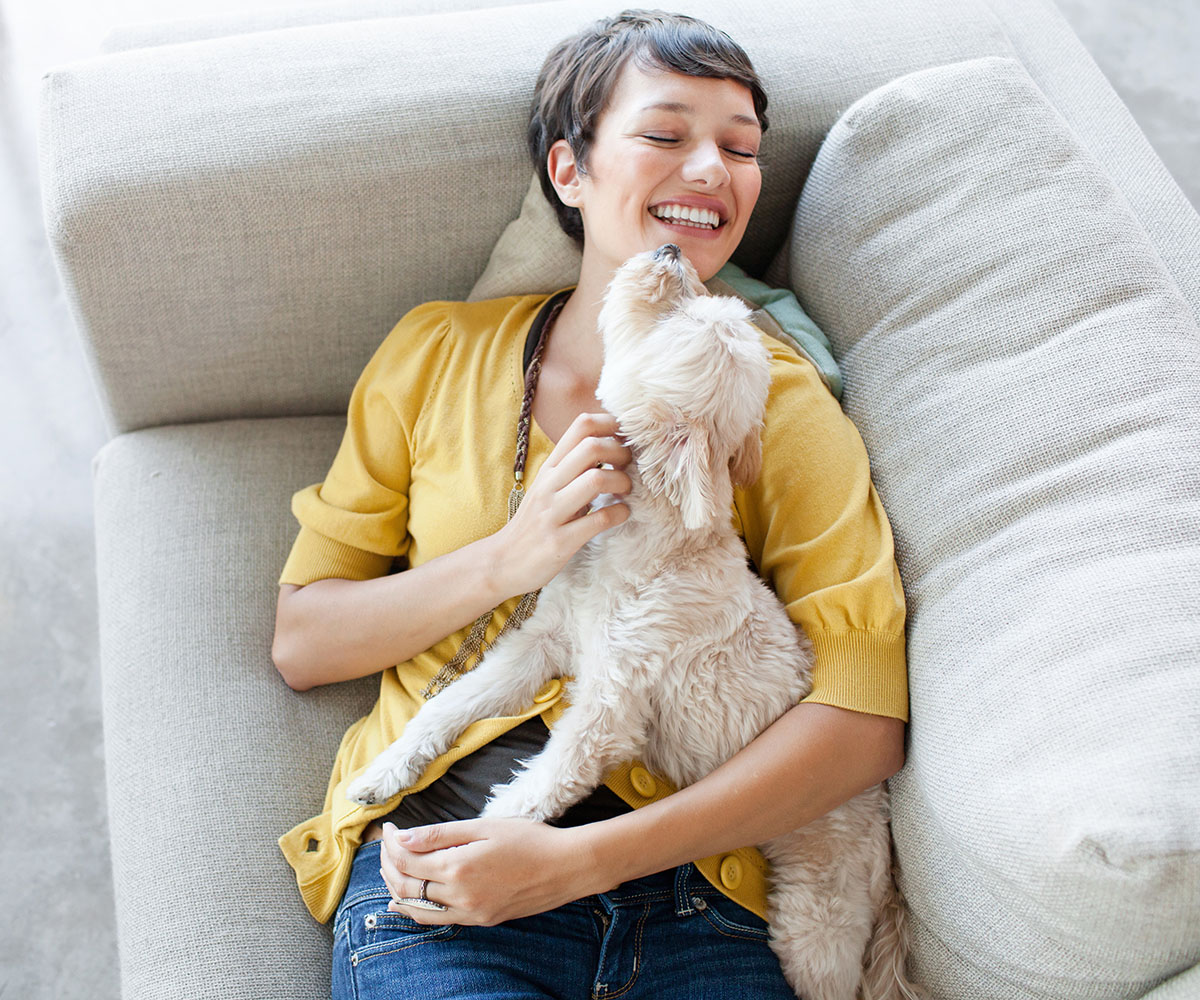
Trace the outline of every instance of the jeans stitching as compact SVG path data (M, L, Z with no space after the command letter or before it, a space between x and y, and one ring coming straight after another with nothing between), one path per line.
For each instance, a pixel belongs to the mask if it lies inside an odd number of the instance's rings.
M350 954L357 957L357 962L352 962L352 967L356 972L358 967L372 959L410 949L434 941L448 941L458 936L462 929L461 925L443 925L437 928L438 933L450 928L450 933L423 934L417 939L386 950L373 951L365 955L361 953L370 946L364 946Z
M649 915L651 903L647 902L643 908L642 914L637 923L635 938L634 959L633 964L634 972L630 979L617 991L610 993L606 991L605 999L620 997L632 990L640 976L642 967L642 948L645 923Z
M764 941L768 939L768 930L742 925L728 919L718 913L711 907L707 907L700 913L710 925L720 933L726 936L757 941Z
M349 983L350 1000L359 1000L359 994L356 976L356 967L350 960L351 953L349 939L349 919L341 921L341 933L344 937L345 954L341 961L344 967L343 971L345 980ZM339 961L338 950L338 937L335 933L334 947L331 956L334 962ZM333 974L336 976L336 969Z
M639 893L631 895L606 894L614 906L639 903L665 901L671 899L672 893L665 890L660 892Z
M691 905L691 895L688 890L691 874L690 870L692 866L689 862L688 866L680 866L677 870L677 874L674 887L674 899L676 916L690 916L694 911Z

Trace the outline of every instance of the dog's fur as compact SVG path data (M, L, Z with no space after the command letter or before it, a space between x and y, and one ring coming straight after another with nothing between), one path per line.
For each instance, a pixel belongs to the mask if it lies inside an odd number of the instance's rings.
M495 786L483 815L554 818L595 789L610 770L635 757L679 787L693 783L728 760L810 691L811 650L772 592L748 567L745 550L730 522L733 482L753 482L760 462L760 433L770 378L768 354L744 304L732 298L708 297L695 272L674 246L635 256L615 274L599 318L606 352L597 397L616 418L635 455L629 520L589 542L541 592L535 613L521 629L496 643L476 669L453 684L450 696L433 697L347 792L353 801L376 803L415 783L429 762L447 750L468 724L480 718L515 714L525 709L551 677L572 676L569 705L543 748L509 784ZM902 905L893 885L886 791L881 784L802 828L759 845L770 863L770 941L791 987L806 1000L876 1000L914 995L904 977L906 942Z

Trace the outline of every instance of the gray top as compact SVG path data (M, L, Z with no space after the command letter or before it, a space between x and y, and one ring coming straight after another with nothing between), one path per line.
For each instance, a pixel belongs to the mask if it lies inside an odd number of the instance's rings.
M515 771L519 770L518 762L531 758L540 752L549 737L549 729L540 716L535 716L496 738L474 752L454 763L442 777L423 790L406 796L397 807L380 821L393 823L401 829L417 826L479 817L493 785L508 782ZM558 819L549 821L550 825L562 827L577 826L615 816L633 809L606 786L601 785L591 795L574 806Z

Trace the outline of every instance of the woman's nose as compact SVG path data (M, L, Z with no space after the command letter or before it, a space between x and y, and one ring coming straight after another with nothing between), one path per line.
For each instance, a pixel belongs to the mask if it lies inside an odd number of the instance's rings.
M729 180L730 176L721 156L721 150L715 142L702 142L696 144L684 164L683 180L703 183L710 187L718 187Z

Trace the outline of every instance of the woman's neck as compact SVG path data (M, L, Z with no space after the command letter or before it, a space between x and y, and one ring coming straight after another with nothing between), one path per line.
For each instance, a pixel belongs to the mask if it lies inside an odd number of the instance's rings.
M603 360L603 342L598 326L598 318L603 302L604 294L616 267L598 261L587 253L585 248L578 284L564 305L556 321L547 346L547 353L552 352L556 364L569 371L579 381L590 385L593 390L598 383Z

